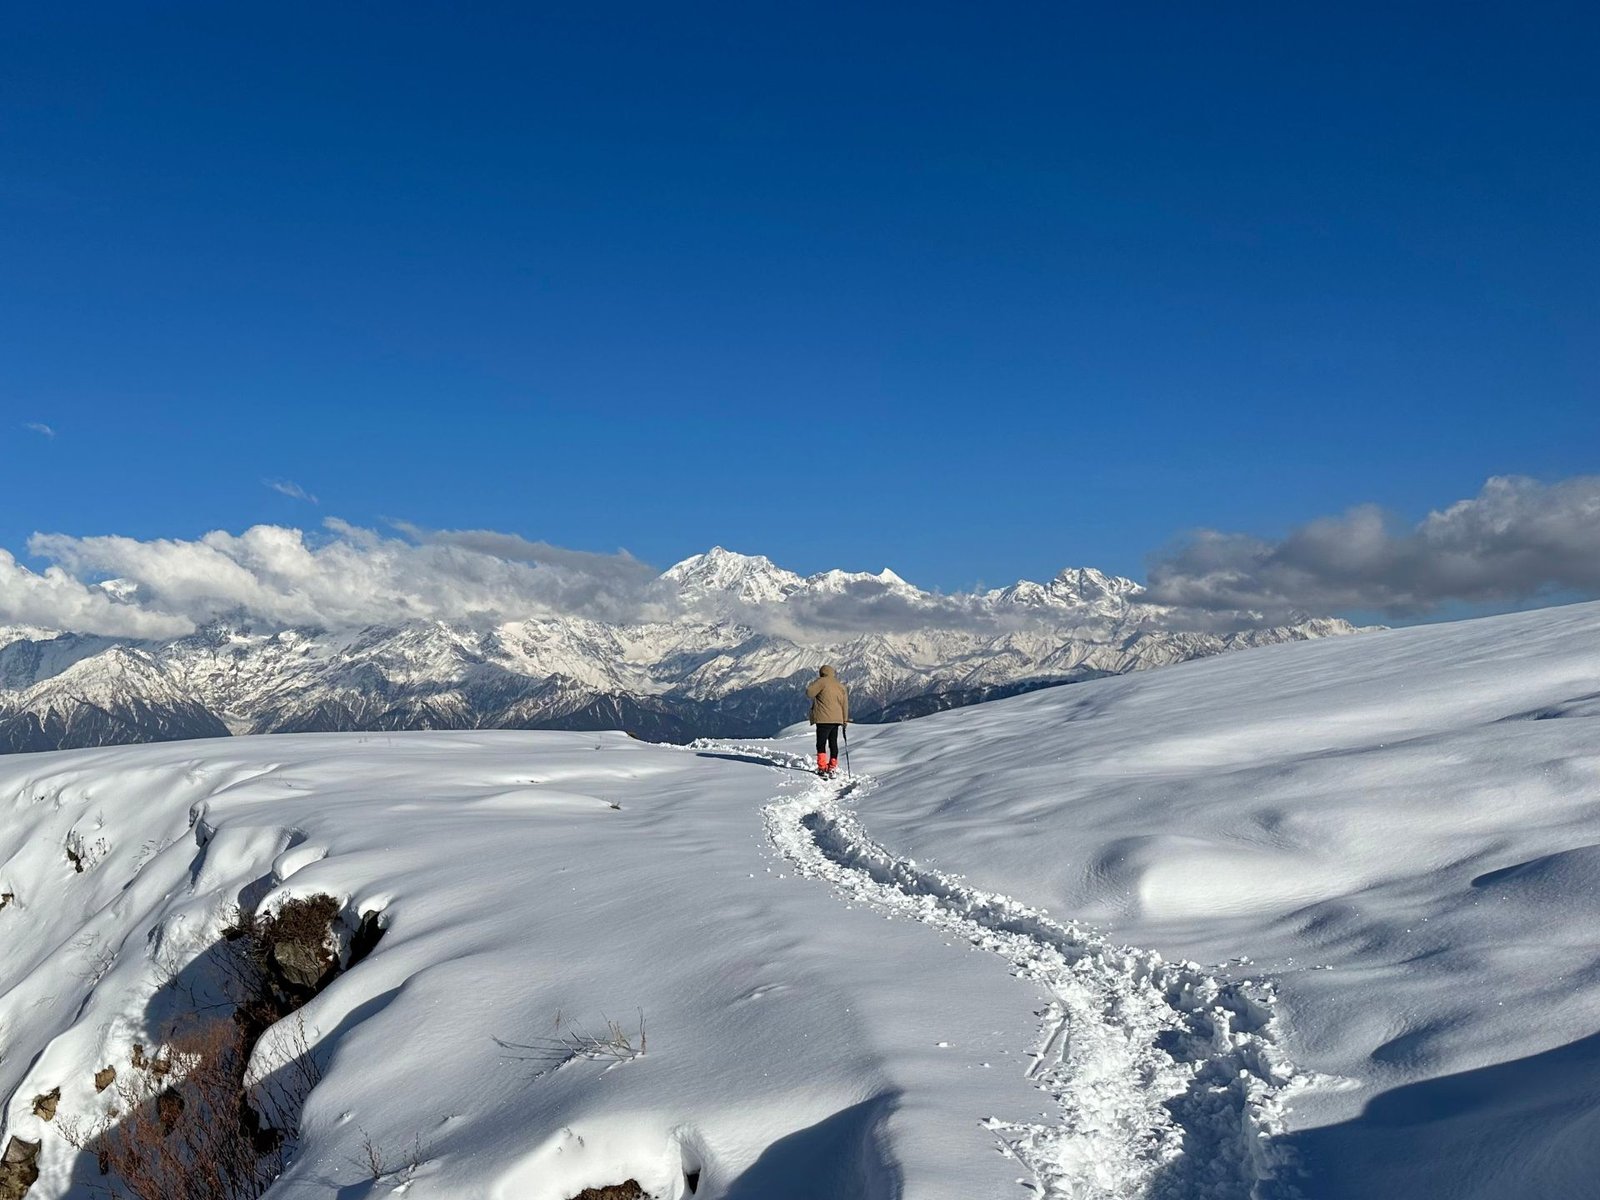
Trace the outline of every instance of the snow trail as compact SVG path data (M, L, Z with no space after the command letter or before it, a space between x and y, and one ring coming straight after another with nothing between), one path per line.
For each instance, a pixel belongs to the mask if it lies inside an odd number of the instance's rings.
M843 801L867 794L876 781L860 775L841 786L824 781L770 802L763 812L769 839L803 876L824 879L848 899L918 920L1009 960L1015 976L1036 982L1049 996L1026 1077L1056 1102L1058 1118L1045 1123L985 1119L1004 1151L1028 1169L1038 1194L1051 1200L1197 1200L1257 1200L1294 1195L1284 1180L1292 1168L1274 1139L1283 1131L1284 1099L1301 1078L1279 1046L1271 986L1218 979L1193 963L1169 963L1153 952L1118 946L1075 922L1061 923L1007 896L975 890L954 877L893 855L869 837ZM762 749L774 766L799 767L801 759Z

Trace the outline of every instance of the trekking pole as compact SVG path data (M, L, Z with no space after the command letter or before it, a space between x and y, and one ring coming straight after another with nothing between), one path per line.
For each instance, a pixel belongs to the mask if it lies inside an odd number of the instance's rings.
M851 772L848 744L848 724L847 722L841 726L841 731L844 741L844 752L846 764L847 776L853 778L853 772Z

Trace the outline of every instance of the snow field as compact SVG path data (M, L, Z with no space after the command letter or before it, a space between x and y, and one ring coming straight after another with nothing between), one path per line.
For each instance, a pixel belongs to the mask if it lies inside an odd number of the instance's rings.
M104 1113L114 1093L94 1090L94 1073L111 1064L126 1070L134 1042L152 1049L179 1013L220 1002L207 954L241 900L271 909L289 897L328 893L342 903L346 932L366 913L380 913L382 941L300 1012L322 1078L303 1109L300 1141L272 1199L386 1196L556 1200L632 1177L661 1198L700 1197L964 1197L1011 1194L1018 1173L981 1120L1023 1121L1041 1106L1023 1070L1042 994L1011 979L1004 964L803 882L764 839L759 805L803 778L789 772L609 735L539 733L284 736L22 756L0 760L0 890L15 896L0 914L0 1087L8 1098L4 1134L43 1142L33 1200L88 1197L99 1180L93 1161L65 1144L60 1123ZM612 1020L631 1036L643 1011L649 1048L636 1058L573 1054L567 1038L603 1034ZM47 1122L32 1112L33 1097L61 1087L59 1115ZM377 1181L364 1164L368 1142L398 1168ZM85 848L82 873L67 858L68 842ZM276 1065L259 1049L256 1076Z
M1587 1194L1600 1170L1600 1087L1579 1083L1600 1023L1600 960L1593 932L1600 890L1600 605L1587 604L1247 653L1059 689L885 729L853 730L856 764L880 782L861 810L874 838L894 854L1097 926L1116 939L1269 981L1277 992L1283 1049L1319 1083L1290 1097L1285 1148L1306 1174L1295 1185L1307 1198L1465 1200Z

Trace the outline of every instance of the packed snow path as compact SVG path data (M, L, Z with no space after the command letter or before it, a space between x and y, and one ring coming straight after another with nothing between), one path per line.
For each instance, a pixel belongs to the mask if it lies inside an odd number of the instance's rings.
M1168 963L1152 952L1113 945L1076 923L1062 924L1008 897L974 890L949 876L896 857L870 839L844 801L866 795L875 781L859 775L841 786L821 781L798 793L778 797L764 810L769 838L802 875L826 880L847 899L915 919L1009 960L1016 976L1037 982L1049 995L1027 1077L1053 1098L1060 1115L1050 1123L985 1120L1005 1151L1027 1167L1035 1191L1051 1200L1197 1200L1247 1200L1290 1192L1274 1185L1290 1166L1272 1140L1282 1133L1283 1098L1298 1077L1278 1045L1270 987L1219 980L1192 963ZM763 749L773 765L806 769L805 759Z

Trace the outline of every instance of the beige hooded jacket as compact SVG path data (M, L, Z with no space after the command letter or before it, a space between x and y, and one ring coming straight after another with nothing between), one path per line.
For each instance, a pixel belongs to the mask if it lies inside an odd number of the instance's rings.
M811 701L809 720L811 724L847 724L849 720L848 690L836 677L833 666L820 667L819 678L807 686L806 695Z

